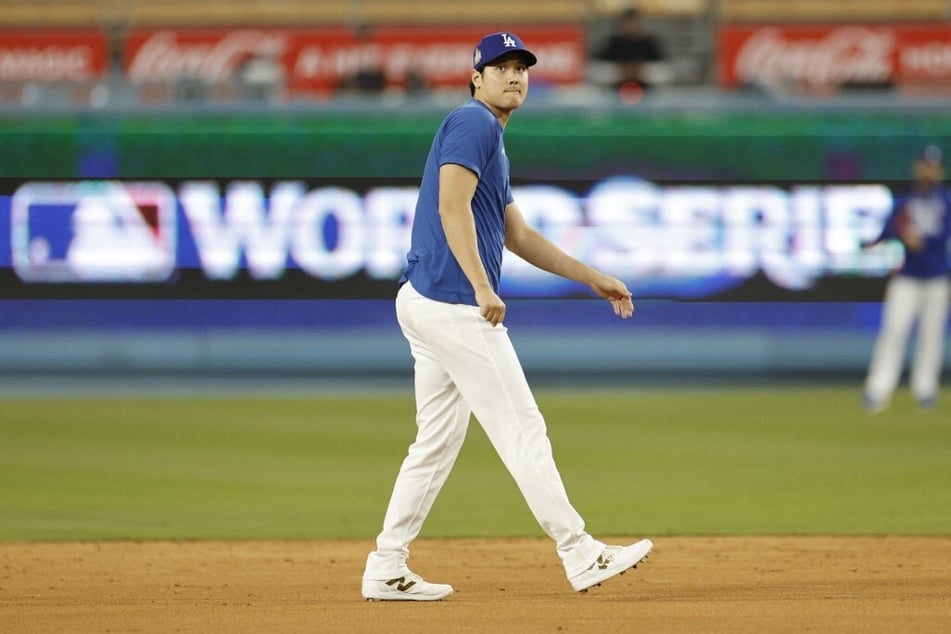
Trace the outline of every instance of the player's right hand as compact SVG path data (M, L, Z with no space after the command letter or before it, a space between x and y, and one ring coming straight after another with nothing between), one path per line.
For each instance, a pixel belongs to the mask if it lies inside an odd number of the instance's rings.
M911 226L903 229L899 236L900 240L909 250L917 252L923 251L924 247L924 240L921 235Z
M480 309L480 313L482 317L491 323L493 327L503 322L506 310L506 305L496 293L490 289L476 290L476 301Z
M903 211L895 218L895 230L900 240L908 250L919 252L923 250L924 246L924 239L918 231L908 211Z

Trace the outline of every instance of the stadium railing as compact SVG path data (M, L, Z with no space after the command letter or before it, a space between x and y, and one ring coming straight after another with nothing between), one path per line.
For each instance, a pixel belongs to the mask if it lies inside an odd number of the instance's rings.
M951 1L947 0L798 0L794 2L783 2L775 0L718 0L718 20L725 22L776 22L780 23L801 22L861 22L876 21L893 23L913 21L951 19Z

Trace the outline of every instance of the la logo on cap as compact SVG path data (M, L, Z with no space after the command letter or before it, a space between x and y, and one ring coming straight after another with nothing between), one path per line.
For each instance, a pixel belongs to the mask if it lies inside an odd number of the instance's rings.
M503 45L506 47L516 48L517 44L515 40L510 36L506 33L502 33Z

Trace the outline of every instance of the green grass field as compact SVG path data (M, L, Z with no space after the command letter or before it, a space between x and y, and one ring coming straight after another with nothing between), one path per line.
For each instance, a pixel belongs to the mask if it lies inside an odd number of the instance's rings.
M396 471L415 430L411 397L388 394L306 398L285 396L0 398L0 540L307 538L372 538L377 532ZM557 461L572 499L595 535L798 534L951 534L951 422L945 411L919 411L901 394L890 410L873 416L859 409L856 388L753 388L745 389L538 390L536 396L547 419ZM423 536L536 536L542 534L479 426L473 421L463 452L425 527Z

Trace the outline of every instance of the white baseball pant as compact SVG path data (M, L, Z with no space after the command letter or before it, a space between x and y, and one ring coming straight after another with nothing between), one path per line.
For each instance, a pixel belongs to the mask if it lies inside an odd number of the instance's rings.
M493 326L481 316L479 307L435 301L423 296L406 282L397 294L397 318L415 359L415 389L418 433L399 471L374 552L370 553L364 577L370 579L390 579L406 573L410 542L417 536L463 445L471 413L477 418L543 530L554 540L568 577L582 572L600 555L605 545L584 531L584 521L570 503L554 461L545 422L537 406L504 325Z
M865 387L865 395L878 402L887 402L898 384L904 364L905 350L913 325L918 321L917 338L910 378L910 387L915 399L922 400L936 397L940 384L949 301L951 297L951 283L946 276L925 280L897 275L889 280L884 297L882 323L874 348Z

